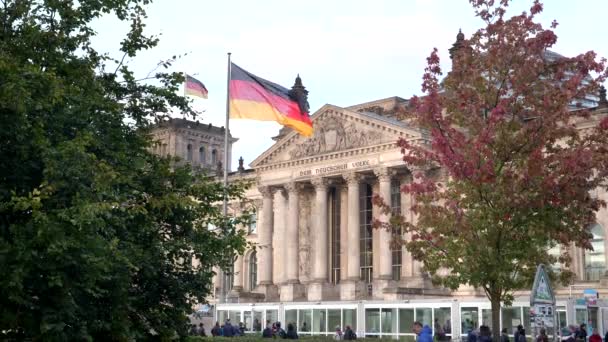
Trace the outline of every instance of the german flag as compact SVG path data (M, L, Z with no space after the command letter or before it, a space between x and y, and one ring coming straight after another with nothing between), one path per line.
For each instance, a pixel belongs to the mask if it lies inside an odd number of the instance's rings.
M230 93L229 99L230 105L230 118L237 119L250 119L264 121L275 121L296 131L305 136L311 136L313 132L312 123L308 114L308 105L305 97L307 93L300 81L301 91L291 90L256 76L232 63L229 87Z
M185 95L190 95L200 97L206 99L208 98L208 91L203 83L195 78L185 74L186 80L184 88Z

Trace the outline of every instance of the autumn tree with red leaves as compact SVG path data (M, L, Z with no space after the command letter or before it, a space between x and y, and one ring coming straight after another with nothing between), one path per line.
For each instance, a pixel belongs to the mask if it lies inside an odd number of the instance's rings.
M402 188L413 196L415 223L396 216L388 222L375 222L376 226L401 231L409 237L402 241L413 257L423 263L423 269L431 275L434 283L454 290L465 284L482 289L491 302L493 335L498 341L501 304L512 304L514 291L530 287L538 264L552 265L559 262L563 265L561 274L553 275L565 283L573 276L568 270L570 245L591 249L589 225L595 221L595 214L606 203L601 199L590 196L590 191L606 185L608 150L608 119L582 107L584 100L597 93L606 76L605 59L599 59L592 50L569 59L547 51L556 43L555 22L546 30L535 19L544 7L536 0L528 11L510 18L504 16L510 1L470 0L476 14L486 25L454 49L452 70L443 79L437 49L428 57L422 85L423 97L413 99L412 120L427 132L428 144L400 140L405 162L414 172L414 181ZM562 246L559 256L547 252L554 246ZM388 212L388 208L380 197L374 202ZM582 129L581 123L594 123L593 128Z

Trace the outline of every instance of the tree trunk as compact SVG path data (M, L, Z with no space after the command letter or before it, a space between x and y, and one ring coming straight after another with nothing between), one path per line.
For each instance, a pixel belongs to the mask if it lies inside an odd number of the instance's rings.
M499 295L495 295L490 298L491 302L492 325L492 331L493 341L500 342L500 317L501 303L501 299Z

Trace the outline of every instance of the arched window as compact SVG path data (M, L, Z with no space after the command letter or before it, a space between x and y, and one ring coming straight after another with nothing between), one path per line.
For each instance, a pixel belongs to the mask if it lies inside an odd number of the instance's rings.
M211 162L213 166L214 164L214 167L217 163L217 150L215 149L213 149L211 155Z
M604 228L599 224L596 223L590 227L589 231L593 236L591 240L591 245L594 250L585 250L585 276L586 280L598 280L604 275L606 267L605 254L605 248L604 244L605 238Z
M193 145L189 144L187 146L187 159L188 161L192 161L193 155L192 146Z
M205 163L206 165L206 158L205 147L203 146L202 145L199 149L199 163L204 165Z
M251 253L249 260L249 289L250 291L254 290L257 285L257 254L255 251Z

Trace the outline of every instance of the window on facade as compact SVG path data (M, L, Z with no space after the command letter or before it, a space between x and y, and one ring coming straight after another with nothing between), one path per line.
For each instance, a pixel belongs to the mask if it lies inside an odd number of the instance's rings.
M360 273L361 279L367 283L371 283L373 276L373 257L372 218L372 186L369 184L362 184L360 191Z
M461 334L465 335L469 332L478 328L479 326L479 312L477 307L461 307Z
M592 235L591 243L593 250L585 250L585 276L586 280L599 280L604 275L606 267L605 256L605 249L604 244L605 236L604 229L601 225L596 223L597 224L592 225L589 230Z
M251 221L249 222L248 229L248 234L255 234L257 231L257 212L254 211L251 216Z
M340 283L340 273L340 224L340 190L332 187L330 190L330 218L331 240L331 282L334 284Z
M257 255L255 251L251 253L249 260L249 288L251 292L257 285Z
M211 153L211 162L213 166L217 165L217 150L213 149Z
M199 149L199 163L202 165L206 164L206 158L205 147L203 146L202 145Z
M226 293L232 290L234 281L234 268L232 265L230 268L224 271L224 285Z
M192 145L190 144L188 144L187 147L187 159L188 161L192 161L193 157Z
M391 183L391 210L393 215L401 215L401 199L400 182L394 179ZM393 280L399 281L401 278L402 259L403 259L401 246L395 246L392 251L392 272ZM395 234L402 235L401 228L399 231L395 232Z

